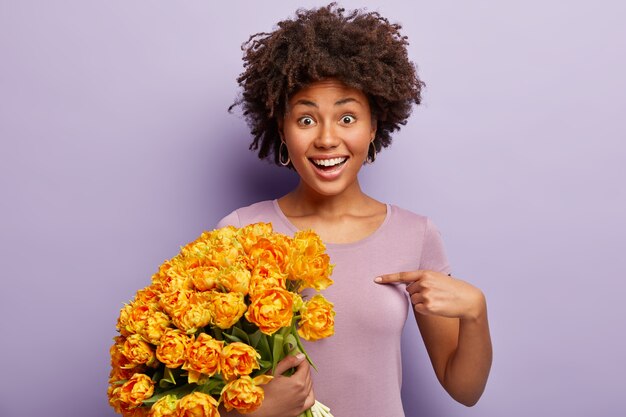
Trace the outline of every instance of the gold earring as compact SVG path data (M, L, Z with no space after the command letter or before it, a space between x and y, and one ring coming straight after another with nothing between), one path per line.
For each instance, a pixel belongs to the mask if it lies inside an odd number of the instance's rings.
M281 143L279 147L279 163L283 166L287 166L291 163L289 155L288 150L287 148L287 159L284 163L282 158L283 154L283 146L286 148L285 142L281 141Z
M375 161L377 153L376 148L375 144L374 146L374 141L373 139L370 143L373 152L370 152L370 147L368 147L368 155L366 160L368 164L372 164Z

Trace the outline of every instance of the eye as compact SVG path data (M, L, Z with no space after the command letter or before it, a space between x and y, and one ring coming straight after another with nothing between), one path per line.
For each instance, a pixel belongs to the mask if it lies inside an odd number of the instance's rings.
M343 124L351 124L355 122L356 122L356 118L354 116L350 115L344 115L343 117L342 115L341 122Z
M304 116L298 119L298 124L304 126L311 126L315 124L315 121L309 116Z

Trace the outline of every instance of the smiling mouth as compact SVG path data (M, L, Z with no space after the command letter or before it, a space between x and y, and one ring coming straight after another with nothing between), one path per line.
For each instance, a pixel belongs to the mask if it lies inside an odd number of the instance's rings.
M323 159L315 159L309 158L310 161L319 169L323 171L332 171L338 168L344 164L349 159L346 157L337 157L339 158Z

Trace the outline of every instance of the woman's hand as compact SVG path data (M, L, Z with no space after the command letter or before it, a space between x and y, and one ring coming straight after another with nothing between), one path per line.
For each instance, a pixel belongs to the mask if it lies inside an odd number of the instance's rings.
M312 381L310 373L310 366L302 353L295 356L291 355L286 357L277 364L274 374L274 378L267 384L263 386L265 393L265 398L260 408L247 416L260 417L296 417L314 405L315 399L312 387ZM290 376L281 375L291 368L295 368L295 372Z
M415 311L421 314L463 319L477 319L483 316L486 310L485 298L479 289L464 281L456 279L439 272L424 270L385 274L376 278L375 282L383 284L406 283L411 302Z

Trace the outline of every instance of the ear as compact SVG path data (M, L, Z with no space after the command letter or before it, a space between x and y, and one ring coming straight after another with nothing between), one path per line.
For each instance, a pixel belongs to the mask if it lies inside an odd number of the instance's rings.
M284 134L283 130L284 122L282 117L277 117L276 121L277 123L278 130L279 136L282 142L285 142L284 138Z
M377 119L373 118L372 117L371 124L371 131L370 140L373 141L376 135L377 129Z

